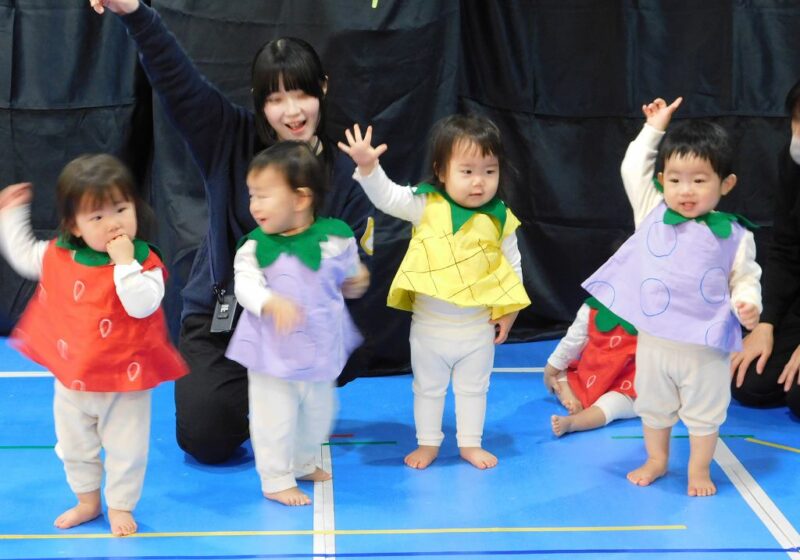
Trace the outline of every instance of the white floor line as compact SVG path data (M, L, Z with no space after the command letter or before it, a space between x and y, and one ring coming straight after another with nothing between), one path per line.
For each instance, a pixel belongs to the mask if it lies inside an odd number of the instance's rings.
M333 479L323 482L314 482L313 506L314 510L313 517L313 554L335 554L335 535L331 532L335 531L333 488ZM321 445L320 449L322 469L333 475L330 445ZM317 534L317 531L330 531L330 534ZM324 556L314 556L314 560L323 560Z
M794 548L800 546L800 535L797 531L722 440L718 440L714 458L750 507L778 542L784 548ZM800 560L800 554L795 552L788 552L787 555L794 560Z
M46 377L52 377L51 373L47 371L41 372L0 372L0 378L23 378Z

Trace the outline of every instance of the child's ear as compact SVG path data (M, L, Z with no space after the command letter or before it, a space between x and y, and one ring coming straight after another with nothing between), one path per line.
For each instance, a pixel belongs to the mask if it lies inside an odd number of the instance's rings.
M313 193L311 189L307 187L301 187L295 190L295 211L304 211L311 207L313 203Z
M664 175L662 171L661 171L657 173L657 178L658 182L662 185L664 185L664 178L663 180Z
M81 233L76 223L71 224L68 229L70 233L70 234L76 238L80 238L81 237Z
M735 186L737 182L737 176L734 174L729 174L722 182L721 189L721 193L723 196L728 194Z
M446 170L441 170L438 165L434 163L433 167L436 177L439 181L440 183L444 184L445 182L445 178Z

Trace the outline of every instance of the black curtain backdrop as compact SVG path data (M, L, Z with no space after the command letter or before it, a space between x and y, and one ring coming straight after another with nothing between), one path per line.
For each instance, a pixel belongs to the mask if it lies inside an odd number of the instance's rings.
M579 285L633 231L632 217L618 174L624 150L643 124L640 106L656 97L686 98L676 118L712 117L733 134L739 183L720 208L742 213L763 226L756 236L761 257L769 239L777 154L789 139L789 125L782 106L785 94L800 75L800 2L790 0L292 0L155 0L151 1L202 73L234 101L249 107L249 68L252 55L266 40L283 35L302 36L318 49L330 78L328 132L337 140L353 122L375 126L376 141L390 144L382 163L395 181L413 183L427 178L426 138L433 121L452 112L481 112L500 125L515 174L505 181L503 197L523 223L520 239L526 287L534 304L522 312L512 332L512 342L560 336L585 296ZM158 219L153 239L163 251L171 275L165 305L173 334L177 334L180 296L197 246L207 227L202 181L181 140L166 119L137 62L135 48L115 15L97 16L84 0L0 0L0 184L34 182L33 227L40 238L51 237L57 224L53 197L56 176L67 161L85 152L112 152L130 164ZM385 308L385 294L411 233L405 223L378 215L373 286L361 303L372 339L365 376L408 371L408 314ZM0 261L0 333L7 335L35 288Z

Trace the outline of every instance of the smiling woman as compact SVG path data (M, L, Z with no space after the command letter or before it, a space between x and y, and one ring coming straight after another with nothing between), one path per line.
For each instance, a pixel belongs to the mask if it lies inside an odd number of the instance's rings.
M89 0L92 7L100 14L107 10L119 15L139 50L140 58L149 80L169 118L187 144L203 178L208 206L209 229L196 257L184 291L179 347L191 370L190 382L175 383L177 438L179 446L203 463L219 463L231 457L248 436L248 386L246 369L223 356L231 335L230 326L211 329L216 309L233 309L233 258L237 243L257 225L250 213L246 180L249 161L256 152L282 139L300 140L310 144L330 179L331 193L319 214L343 219L361 240L374 209L352 178L353 165L328 139L324 132L327 78L317 53L306 41L285 36L268 42L256 53L251 67L252 111L231 102L199 73L155 10L136 0ZM367 287L368 274L360 274L349 281ZM368 255L361 249L362 259L369 263Z

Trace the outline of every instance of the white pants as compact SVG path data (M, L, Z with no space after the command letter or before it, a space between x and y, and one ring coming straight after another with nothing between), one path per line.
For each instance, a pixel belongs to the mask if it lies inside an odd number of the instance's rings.
M85 392L68 389L55 380L54 417L57 440L56 453L63 462L68 483L75 494L91 492L100 489L105 466L106 481L104 494L107 507L132 512L140 498L145 474L149 447L151 412L151 390L128 392ZM100 461L100 449L105 449L105 464Z
M316 470L320 447L328 438L332 429L337 406L334 381L318 382L307 382L282 379L248 370L249 414L250 435L255 456L256 468L261 480L263 493L274 493L297 486L296 478L311 474Z
M710 347L676 342L652 336L640 331L637 342L635 387L637 395L634 407L644 424L651 428L660 429L672 427L679 419L686 425L690 435L704 436L716 433L725 420L731 396L730 389L729 354Z
M637 416L634 410L634 400L627 395L614 391L609 391L598 398L591 406L596 406L602 411L606 419L605 424L607 425L614 420L632 418Z
M413 372L414 415L418 445L439 446L443 440L442 419L448 385L452 376L456 413L457 443L459 447L481 447L486 408L486 401L494 355L494 326L486 322L476 329L468 329L464 336L446 336L447 330L419 324L412 319L410 334L411 363Z

